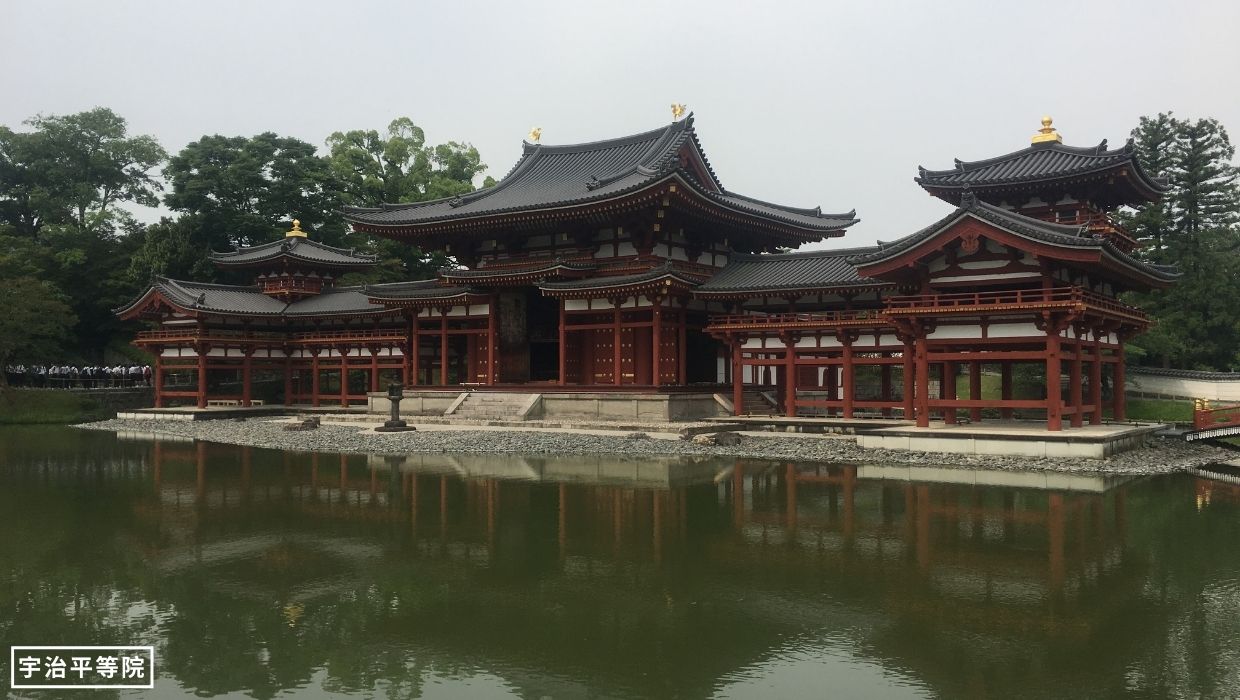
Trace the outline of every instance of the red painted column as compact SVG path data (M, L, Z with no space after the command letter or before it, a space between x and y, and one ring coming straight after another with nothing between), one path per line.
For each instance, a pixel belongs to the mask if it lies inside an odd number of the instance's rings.
M621 307L622 301L617 298L613 302L613 383L616 387L622 384L622 352L621 343L622 339L621 316Z
M912 343L906 342L902 354L902 386L903 420L912 420L915 414L914 399L916 392L916 381L915 356L916 352Z
M338 350L340 358L340 404L343 408L348 406L348 354L349 348L342 346Z
M732 353L731 361L732 365L733 392L734 414L738 416L743 415L744 398L743 394L744 386L743 343L742 338L732 338L730 345Z
M1125 354L1122 337L1115 353L1116 362L1114 363L1113 386L1113 420L1118 421L1126 421L1125 384Z
M447 386L448 382L448 308L441 308L440 339L440 386Z
M419 329L420 323L417 315L419 311L415 309L413 318L411 320L411 331L409 367L410 378L408 382L410 386L416 386L419 382L420 366L420 342Z
M1070 366L1070 380L1069 384L1070 400L1074 410L1070 420L1070 427L1081 427L1083 423L1082 400L1082 371L1083 345L1079 336L1075 339L1073 356Z
M678 360L677 379L677 385L684 386L687 382L687 317L688 313L687 309L681 308L679 315L678 344L677 351Z
M785 408L787 417L795 417L797 413L796 398L797 384L796 359L796 337L786 334L783 339L785 348L784 357Z
M1006 401L1013 399L1013 366L1011 361L1003 361L1001 364L1001 399ZM1009 420L1013 419L1014 415L1013 409L1008 407L1004 407L1000 409L1001 418L1004 420Z
M981 364L980 361L971 361L969 365L970 400L974 401L978 401L982 399ZM979 407L974 407L970 409L970 421L976 423L981 422L982 418L982 409Z
M1060 336L1052 323L1052 327L1048 329L1046 353L1046 378L1047 430L1052 431L1062 431L1062 417L1061 370L1061 360L1060 356L1061 348Z
M285 406L294 404L292 381L292 375L291 360L286 356L284 363L283 371L284 383L284 402Z
M941 386L940 395L943 400L953 402L957 400L956 382L957 378L957 362L943 362L941 366ZM957 416L955 406L943 409L943 417L945 424L952 425L957 424Z
M153 348L155 355L154 363L153 380L154 408L163 408L163 375L162 348Z
M246 407L251 406L252 398L252 360L253 348L243 348L242 381L242 406Z
M880 385L881 397L884 402L888 402L892 401L892 365L888 364L882 364L880 371ZM881 408L881 415L889 418L892 414L892 409L887 407ZM884 352L881 356L885 359L890 359L890 355Z
M199 344L197 352L197 389L196 404L198 408L205 408L207 405L207 361L206 352L208 351L207 347Z
M379 350L375 345L369 348L371 358L369 392L379 392L379 379L378 356L377 354Z
M562 386L567 384L567 357L568 353L567 338L567 324L566 303L566 299L559 299L559 325L558 334L559 338L558 359L558 374L559 384Z
M839 372L836 364L832 364L824 366L824 372L826 380L826 389L830 401L835 401L839 399L839 392L838 388L839 380ZM827 416L834 415L835 411L834 407L827 407Z
M311 384L312 402L312 406L317 407L320 405L320 385L321 387L319 356L321 350L316 348L312 352L312 379Z
M497 343L496 324L496 309L495 296L491 295L488 312L487 345L487 385L494 385L497 377L496 366L496 347ZM565 351L562 342L560 350L562 358ZM563 314L560 321L563 328ZM563 309L563 300L560 305Z
M652 300L652 363L652 384L657 388L661 383L661 356L662 324L661 297L655 296Z
M853 361L853 350L851 338L845 338L842 355L843 363L842 371L843 417L847 419L853 418L854 410L853 404L855 397L855 369Z
M1092 346L1092 361L1090 367L1090 402L1093 407L1090 417L1090 425L1100 425L1102 421L1102 396L1101 389L1102 367L1102 356L1101 341L1096 331Z
M925 337L918 337L915 342L915 376L916 426L921 427L928 427L930 418L929 409L929 367Z

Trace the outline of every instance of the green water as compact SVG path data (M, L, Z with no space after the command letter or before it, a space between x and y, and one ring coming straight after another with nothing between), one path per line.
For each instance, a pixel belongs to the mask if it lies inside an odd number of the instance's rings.
M1233 697L1240 693L1240 488L1182 475L1120 482L1080 477L1048 484L1023 476L992 487L943 483L944 479L996 478L968 473L738 461L627 461L611 458L425 456L401 459L277 452L51 428L1 428L0 433L0 644L154 644L158 679L151 696L542 698L1029 697Z

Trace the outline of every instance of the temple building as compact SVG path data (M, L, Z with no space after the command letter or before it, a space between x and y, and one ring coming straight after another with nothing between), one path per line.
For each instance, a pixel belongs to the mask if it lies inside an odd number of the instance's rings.
M918 422L982 420L985 408L1004 418L1043 416L1049 430L1103 421L1103 383L1110 384L1112 415L1123 419L1123 342L1149 325L1143 313L1116 300L1120 292L1168 286L1177 273L1132 257L1138 242L1110 217L1117 207L1157 200L1165 186L1142 172L1131 147L1065 147L1047 118L1027 149L938 171L920 169L917 184L956 209L922 231L877 246L808 252L786 251L842 235L857 216L773 204L730 192L721 183L698 140L691 115L659 129L618 139L564 146L527 142L515 167L496 185L452 198L344 211L356 231L448 253L457 263L432 279L361 286L336 286L338 277L376 263L373 257L316 243L295 226L283 240L212 256L218 266L254 273L253 286L218 285L161 279L119 315L155 322L134 341L156 356L156 404L254 403L255 381L280 387L265 400L291 404L358 403L395 380L414 390L706 395L699 412L779 411L788 415L901 416ZM1036 366L1044 379L1035 396L1021 395L1016 377L1021 366ZM983 398L983 375L998 375L999 397Z

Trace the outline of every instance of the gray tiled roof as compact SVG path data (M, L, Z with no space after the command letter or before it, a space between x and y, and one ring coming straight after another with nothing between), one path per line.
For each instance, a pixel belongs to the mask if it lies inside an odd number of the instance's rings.
M669 265L665 264L644 272L625 275L602 276L579 280L556 282L546 282L539 285L540 289L555 291L602 288L638 284L668 278L673 278L690 285L697 285L702 282L694 276L675 269Z
M726 191L716 178L698 143L691 116L665 127L627 137L574 145L552 146L525 143L522 158L497 185L456 197L411 204L389 204L374 208L351 208L344 210L345 218L353 223L383 226L418 224L509 212L581 204L631 192L675 176L706 198L736 210L816 230L839 230L856 222L855 213L823 214L820 209L799 209L758 201ZM702 156L710 182L703 183L679 162L678 154L685 143L692 143Z
M257 286L228 285L180 281L158 276L151 287L174 304L183 308L202 312L249 316L267 316L278 317L343 314L362 314L383 311L384 306L370 302L360 287L345 287L329 288L318 294L288 303L262 293ZM132 307L146 297L146 293L127 306L117 310L118 314Z
M849 259L853 256L878 251L877 247L775 254L733 254L724 268L694 292L699 294L774 291L792 289L853 288L861 286L889 286L888 283L859 275Z
M211 252L211 260L217 264L224 266L250 266L285 258L314 265L355 268L373 265L377 260L377 256L358 253L354 250L328 246L303 237L286 237L279 240L230 252Z
M919 165L919 175L914 180L926 188L958 188L969 186L976 188L1019 183L1027 183L1106 171L1121 166L1131 168L1150 190L1159 194L1166 190L1166 184L1147 175L1136 160L1134 145L1130 142L1120 149L1108 150L1105 139L1096 147L1073 147L1054 142L1039 143L1015 152L989 159L969 162L956 159L954 168L945 170L929 170Z
M336 287L323 290L321 293L294 301L287 306L284 312L285 316L301 316L347 314L362 314L383 311L386 307L371 302L360 286Z
M942 219L911 235L882 246L876 251L853 256L849 262L861 266L891 258L931 238L964 216L973 216L1022 237L1056 246L1075 248L1098 249L1106 256L1149 277L1168 282L1179 277L1178 271L1171 266L1149 264L1137 259L1117 248L1106 239L1089 234L1087 225L1075 226L1057 224L1025 216L982 201L968 192L962 199L961 206Z
M445 286L435 279L425 280L368 285L362 290L365 295L373 299L399 301L397 300L450 298L473 292L471 288L463 286Z
M592 262L579 262L557 260L538 261L529 265L510 265L493 268L483 267L475 269L453 268L441 268L438 273L445 278L459 277L478 278L549 273L559 270L580 271L588 271L596 269L597 265Z

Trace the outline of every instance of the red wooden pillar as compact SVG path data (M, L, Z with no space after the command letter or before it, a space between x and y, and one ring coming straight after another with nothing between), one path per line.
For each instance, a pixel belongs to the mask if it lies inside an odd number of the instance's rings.
M661 367L662 313L661 309L662 297L655 295L652 299L652 352L652 384L657 388L661 383Z
M204 345L199 345L197 352L197 383L196 404L198 408L205 408L207 405L207 358L208 347Z
M343 408L348 406L348 357L349 347L342 346L337 349L340 357L340 404Z
M246 407L251 406L252 398L252 363L253 347L243 348L242 375L242 406Z
M1101 341L1096 330L1092 346L1092 361L1090 367L1090 402L1093 407L1090 417L1090 425L1100 425L1102 421L1102 398L1101 389L1102 367L1102 356Z
M842 384L843 417L847 419L853 418L854 410L853 404L855 396L855 369L853 359L852 339L846 337L842 339L844 344L842 355L843 362L841 386Z
M621 316L621 308L622 300L616 297L613 302L613 384L617 386L622 385L622 350L621 343L622 339Z
M797 413L796 399L797 383L796 360L796 337L791 335L783 335L784 349L785 410L788 417L795 417Z
M294 404L292 381L292 374L291 359L286 356L283 369L284 385L284 399L283 403L287 406Z
M957 415L954 403L957 399L956 381L957 377L957 362L943 362L941 366L941 385L940 398L953 404L943 410L943 419L945 424L952 425L957 424Z
M682 308L679 313L679 322L677 352L678 363L677 368L677 385L684 386L687 382L687 318L688 312L687 308Z
M1047 429L1051 431L1058 431L1062 430L1061 360L1061 339L1053 322L1047 330L1046 365L1046 394L1047 416Z
M156 347L152 349L155 354L154 362L153 381L154 407L159 408L163 408L163 375L162 348Z
M439 384L446 387L448 383L448 316L449 308L444 307L440 309L441 316L440 327L440 379Z
M1003 361L1001 364L1001 399L1005 401L1011 400L1013 396L1013 366L1011 361ZM1002 420L1011 420L1014 416L1013 408L1008 407L1001 407L1000 412Z
M833 364L829 364L824 367L824 371L826 382L826 389L830 401L835 401L839 399L838 383L839 385L839 374L837 365ZM834 407L828 406L826 410L828 416L834 415L835 411Z
M496 332L496 298L493 294L490 299L488 313L487 344L487 385L494 385L497 377L496 366L496 347L497 343ZM561 343L560 351L562 362L565 351L564 343ZM562 312L561 317L561 329L564 325L564 316ZM561 301L561 310L565 302Z
M880 371L880 385L881 397L884 402L888 402L892 401L892 364L882 364ZM890 417L893 410L889 407L883 407L880 414L885 417ZM882 353L883 359L890 359L890 353Z
M369 391L376 393L379 391L379 378L378 355L379 350L377 346L371 346L369 349L371 359L370 368L370 374Z
M969 365L970 401L980 401L982 397L981 366L980 361L971 361ZM973 406L970 410L970 421L976 423L982 421L982 408Z
M744 387L743 342L741 337L733 337L730 344L732 355L731 360L732 366L734 414L738 416L743 415L744 399Z
M1070 427L1081 427L1083 423L1082 395L1083 344L1079 333L1074 342L1074 351L1070 366L1070 400L1074 411L1070 419Z
M418 318L419 310L415 309L410 322L410 339L409 378L408 385L415 386L419 383L420 367L420 343L419 328L420 324Z
M566 299L559 299L559 322L558 335L559 339L558 360L558 374L559 384L562 386L568 384L567 371L567 357L568 353L567 338L567 324L566 303Z
M1113 379L1113 420L1118 421L1126 421L1125 384L1125 354L1122 337L1120 339L1115 354L1116 360L1114 364Z
M929 367L925 337L918 337L915 341L915 376L916 426L921 427L928 427L930 418L929 409Z
M902 355L902 385L903 419L910 420L915 416L914 401L916 393L915 349L913 343L905 342Z
M321 385L319 357L321 350L317 348L312 351L312 375L311 380L312 406L317 407L320 405L320 387Z

